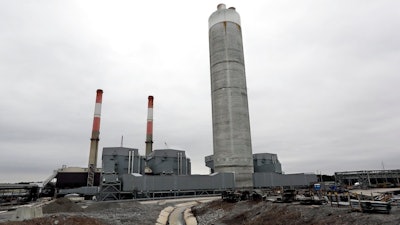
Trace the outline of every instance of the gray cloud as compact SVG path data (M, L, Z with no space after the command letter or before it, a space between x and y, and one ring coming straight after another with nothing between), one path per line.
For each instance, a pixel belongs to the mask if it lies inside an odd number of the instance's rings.
M60 165L86 166L87 162L96 88L104 89L100 147L119 146L123 134L125 146L138 148L143 153L145 136L148 95L155 95L154 148L174 147L184 149L191 158L193 173L205 173L209 170L204 165L204 156L212 154L212 141L207 19L219 2L198 4L181 1L136 3L129 1L114 3L103 1L74 1L62 2L44 1L32 3L24 1L0 1L0 93L2 100L0 111L0 182L46 179ZM398 99L400 98L398 69L400 64L399 27L400 19L397 10L400 6L397 1L357 1L347 2L329 1L321 2L309 1L251 2L232 1L225 4L236 7L242 18L242 22L253 147L253 152L276 152L286 173L321 171L325 173L346 170L381 169L382 161L387 169L397 168L400 125Z

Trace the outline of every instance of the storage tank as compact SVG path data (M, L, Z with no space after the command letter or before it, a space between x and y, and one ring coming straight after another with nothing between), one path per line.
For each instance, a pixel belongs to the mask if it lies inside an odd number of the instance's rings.
M249 116L245 70L240 17L233 7L226 9L225 4L219 4L216 11L209 17L209 40L210 62L212 104L213 138L214 160L215 172L233 172L235 175L235 185L239 188L251 188L253 185L252 175L253 171L253 164Z

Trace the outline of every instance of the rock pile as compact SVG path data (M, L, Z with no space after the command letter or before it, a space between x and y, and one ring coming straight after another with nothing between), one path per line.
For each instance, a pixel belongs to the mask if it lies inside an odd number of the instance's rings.
M70 212L81 212L83 211L82 207L66 198L58 198L53 202L49 204L43 206L43 213L47 214L51 213Z

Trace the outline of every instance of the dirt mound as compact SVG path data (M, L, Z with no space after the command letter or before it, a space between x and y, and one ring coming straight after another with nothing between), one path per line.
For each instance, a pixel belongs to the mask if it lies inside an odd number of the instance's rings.
M82 212L83 210L80 206L66 198L58 198L53 202L44 206L43 207L43 213L51 213L70 212Z
M83 210L86 212L96 212L105 210L110 209L116 209L121 208L119 204L118 203L110 202L95 202L91 204L86 208Z
M97 219L81 216L77 216L57 215L52 215L52 216L40 218L17 222L10 222L0 223L3 225L56 225L89 225L87 224L94 225L107 225L109 224L103 222L103 221Z
M208 212L214 210L220 210L229 211L236 206L234 205L236 204L225 204L227 203L221 200L215 200L217 201L213 201L206 203L201 207L195 207L194 213L195 211L196 216L200 216L207 213Z
M122 211L126 210L133 211L144 211L148 210L148 206L140 204L139 202L130 200L128 201L108 202L107 201L103 202L93 202L95 203L89 205L85 210L84 208L84 212L98 212L108 210L117 210Z

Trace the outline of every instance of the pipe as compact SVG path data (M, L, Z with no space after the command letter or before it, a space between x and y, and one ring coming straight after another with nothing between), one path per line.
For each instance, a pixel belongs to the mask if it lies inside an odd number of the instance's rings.
M178 151L178 176L180 173L180 167L181 169L180 160L180 154Z
M146 159L152 151L153 137L153 100L154 100L153 96L149 96L148 99L148 109L147 124L146 141L145 140L146 146Z
M181 151L180 156L180 175L184 174L183 173L183 159L182 161L183 157L183 153Z
M131 169L131 173L134 173L135 171L135 166L134 168L135 164L135 157L136 159L135 153L134 155L132 151L132 157L131 164L132 162Z
M96 170L97 166L98 144L99 140L100 126L101 108L102 104L102 99L103 91L99 88L96 92L96 101L95 106L93 123L91 140L89 157L88 170L88 176L87 185L89 186L93 186L94 180L94 174Z
M183 173L183 153L181 153L181 176Z
M142 157L138 156L138 173L141 174L142 174L141 171L141 158Z
M130 150L128 153L128 174L131 174L131 156L132 152Z
M180 175L180 153L178 152L177 154L178 168L177 174Z
M182 152L178 152L177 154L178 160L177 158L178 164L178 175L182 175L183 171L182 165L183 167L182 161L183 155L182 157L183 153Z

